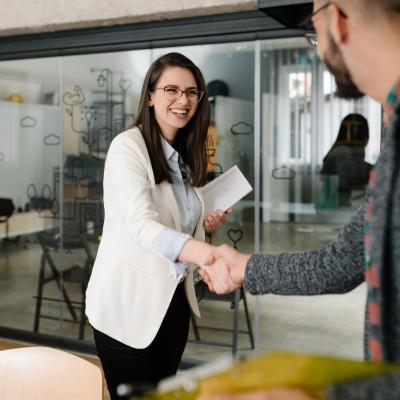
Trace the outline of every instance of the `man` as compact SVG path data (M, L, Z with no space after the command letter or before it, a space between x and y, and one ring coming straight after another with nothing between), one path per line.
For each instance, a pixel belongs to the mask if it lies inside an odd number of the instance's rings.
M376 361L400 362L400 0L314 0L314 12L312 16L318 39L318 53L335 77L339 95L346 98L359 97L361 92L372 97L388 109L389 122L380 157L370 179L370 192L365 203L365 213L361 208L347 227L339 234L338 239L325 249L292 255L284 254L278 256L241 254L225 245L218 248L207 261L214 266L205 267L203 275L210 287L219 293L233 290L244 282L245 287L253 294L273 293L278 294L303 294L342 293L358 285L364 278L368 285L367 314L365 327L366 341L366 358ZM332 386L326 395L327 399L400 399L400 373ZM301 399L309 398L304 392L274 391L245 394L243 399ZM351 229L358 236L351 239ZM360 233L365 224L365 234ZM346 260L341 259L343 254L347 255Z

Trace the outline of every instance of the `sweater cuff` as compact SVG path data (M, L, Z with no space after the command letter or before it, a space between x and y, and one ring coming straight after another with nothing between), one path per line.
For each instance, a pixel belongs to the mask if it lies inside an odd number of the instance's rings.
M357 400L361 399L370 400L391 400L400 399L400 372L396 372L394 373L383 374L373 377L349 381L336 384L329 387L328 388L325 396L326 400Z
M253 254L250 258L246 266L245 273L244 282L244 286L247 291L251 294L257 295L258 294L265 294L268 286L266 273L268 269L269 259L267 255L263 254Z

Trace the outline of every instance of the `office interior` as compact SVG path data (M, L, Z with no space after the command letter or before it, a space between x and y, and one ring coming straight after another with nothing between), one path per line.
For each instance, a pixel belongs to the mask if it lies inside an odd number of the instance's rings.
M9 199L0 213L0 336L38 343L64 344L84 352L94 352L92 334L83 312L84 291L99 243L103 218L102 177L107 150L113 138L133 123L144 76L152 61L160 55L172 51L182 52L197 64L205 76L212 109L212 122L209 129L209 180L215 178L236 164L252 185L254 191L237 203L225 226L210 238L213 244L227 243L244 252L265 252L273 254L323 247L330 243L361 203L366 187L365 172L378 158L382 128L381 107L370 98L348 101L336 99L334 79L302 36L166 47L0 61L0 198ZM197 284L202 320L193 319L184 359L190 365L212 360L225 354L244 355L279 349L362 358L362 332L366 292L363 284L348 294L306 297L252 296L243 291L236 297L220 298L210 295L198 277ZM327 166L333 147L335 160L345 167L340 170ZM243 305L247 300L248 316ZM338 141L339 132L345 133Z

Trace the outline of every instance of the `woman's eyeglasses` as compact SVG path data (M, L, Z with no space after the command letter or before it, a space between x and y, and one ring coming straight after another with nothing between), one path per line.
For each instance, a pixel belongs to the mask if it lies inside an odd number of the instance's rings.
M183 90L173 85L168 85L164 87L157 87L153 89L156 90L163 90L166 97L168 99L172 101L181 98L183 94L185 94L189 102L196 103L200 102L205 92L196 88L189 88L185 90Z

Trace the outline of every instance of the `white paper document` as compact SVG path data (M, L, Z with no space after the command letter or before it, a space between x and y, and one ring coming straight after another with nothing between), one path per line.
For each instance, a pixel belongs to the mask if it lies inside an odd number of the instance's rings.
M250 184L236 165L235 165L224 173L210 182L201 189L205 204L205 216L212 211L218 209L225 211L253 190Z

